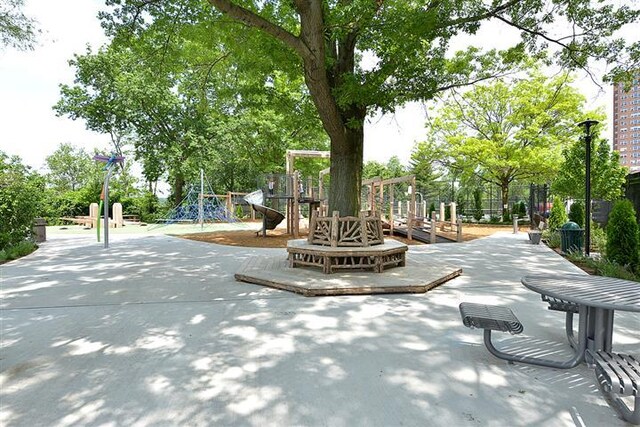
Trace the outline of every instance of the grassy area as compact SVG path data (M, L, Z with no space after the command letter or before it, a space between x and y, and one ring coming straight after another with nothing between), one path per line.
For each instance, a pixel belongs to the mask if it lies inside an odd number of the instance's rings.
M38 247L35 243L28 241L24 241L16 245L0 250L0 263L4 263L27 255L35 251Z

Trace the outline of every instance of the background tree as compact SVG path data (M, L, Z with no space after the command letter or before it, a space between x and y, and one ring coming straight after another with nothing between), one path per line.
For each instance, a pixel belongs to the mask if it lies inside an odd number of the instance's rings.
M64 143L59 145L55 152L45 158L47 172L46 177L48 184L53 187L56 191L75 191L86 182L92 165L92 160L83 148L79 148L67 143Z
M473 212L473 216L476 221L481 221L479 220L483 218L484 214L482 207L482 192L481 188L475 188L473 191L474 208Z
M423 2L354 0L334 2L318 0L271 1L243 0L208 0L223 17L200 10L200 0L173 2L111 1L119 6L110 14L103 14L105 27L115 36L125 38L132 34L141 37L159 21L173 23L173 27L166 26L168 40L184 26L207 26L211 28L224 22L233 33L248 35L256 42L245 46L255 57L283 55L296 58L323 126L331 141L331 175L332 189L329 200L329 211L338 210L344 215L355 214L360 208L360 189L363 158L364 122L367 114L376 111L391 111L409 100L429 100L441 92L499 75L530 52L536 54L552 45L558 49L557 60L562 66L585 68L590 56L612 64L625 57L637 62L640 51L640 43L629 48L622 42L611 43L609 38L626 23L634 22L640 14L626 6L615 8L607 4L596 7L590 2L581 0L556 2L550 11L543 0L499 1L443 1ZM518 29L523 40L514 40L513 46L503 51L484 51L477 46L455 53L449 51L451 39L462 34L476 34L483 23L490 20ZM373 66L365 68L360 61L363 52L373 59ZM277 50L256 32L273 38L282 44ZM554 36L558 26L556 20L561 20L568 33ZM611 75L619 78L625 67L615 67ZM229 17L241 24L236 27L230 26L224 17Z
M10 46L20 50L34 49L33 48L38 30L33 19L29 18L21 11L24 5L24 0L0 0L0 47Z
M414 174L416 178L416 185L426 200L436 198L438 194L445 193L447 186L445 176L447 171L443 169L441 162L439 161L442 157L443 153L438 150L434 150L432 145L424 142L418 142L414 147L411 153L409 165L410 172Z
M628 170L619 163L619 153L611 151L608 141L597 136L592 138L591 175L591 195L593 199L612 201L619 199L623 194L623 188ZM563 161L555 178L552 183L552 191L556 194L568 198L584 199L585 195L586 153L586 145L582 138L577 140L563 150Z
M11 157L0 151L0 252L20 243L31 236L33 221L39 212L41 200L44 189L44 180L27 166L23 165L21 161L17 156Z
M497 185L501 189L503 216L508 215L509 187L514 181L531 182L542 182L552 177L559 168L562 146L581 132L575 125L582 115L581 109L584 99L577 91L568 85L568 75L561 75L550 80L533 70L528 78L520 80L511 85L502 80L486 85L479 85L462 95L453 95L431 122L432 143L429 149L440 154L443 163L466 179L473 177L485 182Z
M399 177L407 175L407 172L397 156L392 156L385 164L375 161L370 161L365 163L363 169L363 179L368 179L376 177L379 177L383 179L387 179Z
M326 138L300 76L280 71L269 65L273 58L249 58L241 52L235 42L226 47L213 48L203 29L191 29L191 40L179 35L169 39L165 38L164 23L159 22L139 40L115 40L95 53L90 51L73 59L70 64L76 68L75 85L61 85L61 99L55 107L57 114L86 119L88 128L111 135L114 142L133 144L136 159L141 160L150 191L153 183L166 174L172 186L172 198L175 204L182 200L186 183L198 179L200 169L204 169L217 192L254 190L258 173L282 172L286 148L326 149ZM231 37L222 31L217 37Z

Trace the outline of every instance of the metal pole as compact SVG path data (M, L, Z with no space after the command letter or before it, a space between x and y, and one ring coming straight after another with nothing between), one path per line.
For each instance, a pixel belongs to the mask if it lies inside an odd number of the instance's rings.
M109 244L109 182L112 171L112 168L110 167L107 172L105 179L104 188L104 202L103 213L104 217L103 221L104 231L104 248L108 248Z
M201 231L203 229L204 211L203 200L204 202L204 173L202 168L200 171L201 184L200 187L199 208L199 222L201 227Z
M588 119L578 124L578 126L584 126L585 134L586 154L585 189L585 245L585 254L588 258L590 255L590 240L591 206L591 188L590 179L591 147L591 127L596 125L600 122Z

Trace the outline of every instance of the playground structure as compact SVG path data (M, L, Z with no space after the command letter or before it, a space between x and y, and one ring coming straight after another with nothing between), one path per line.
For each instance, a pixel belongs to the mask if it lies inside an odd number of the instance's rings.
M286 150L286 174L265 174L259 186L264 196L264 204L258 204L282 214L287 220L287 233L292 234L294 238L298 238L300 233L301 206L308 205L308 214L310 218L312 212L320 207L323 199L319 190L314 184L312 177L303 178L300 173L294 169L295 159L300 158L319 158L326 159L330 158L330 152L326 151L304 150ZM285 214L280 213L284 210Z
M426 243L436 243L438 238L448 240L452 240L438 235L436 230L456 232L456 241L462 241L462 224L456 213L456 203L450 202L450 220L445 222L445 202L440 203L439 217L434 211L428 217L424 199L419 206L416 201L416 182L414 174L405 176L387 179L376 177L363 181L362 185L365 190L366 209L388 214L385 220L389 227L391 234L405 237L410 241L414 239ZM398 200L397 205L398 217L394 212L396 206L394 185L403 183L408 185L407 192L410 199L406 201ZM406 216L402 216L403 205L406 205ZM385 185L388 189L387 196L385 200ZM423 215L416 215L420 211Z
M199 224L201 228L204 228L204 224L210 222L236 222L237 218L235 212L239 200L249 193L235 192L229 192L225 195L219 195L214 193L210 184L205 177L202 169L200 172L200 183L199 188L193 185L189 189L186 195L179 204L168 213L166 218L159 220L161 222L158 226L180 223L194 223ZM251 215L252 219L256 219L252 210Z
M261 232L262 236L266 238L266 231L275 229L284 219L285 217L282 213L274 209L264 206L264 196L261 189L244 196L244 200L252 207L252 213L257 212L261 214L263 219L263 226ZM260 231L256 234L259 235Z
M363 210L381 212L392 234L404 236L409 240L415 239L427 243L435 243L436 239L435 230L456 232L455 241L461 241L461 222L457 219L455 202L450 204L451 220L445 222L444 203L441 203L439 216L431 216L427 214L426 203L423 199L419 205L416 201L416 182L414 174L401 177L385 179L378 177L362 181L362 187L368 189L368 193L363 199ZM319 171L316 188L311 177L303 178L294 167L295 159L300 158L330 158L330 151L298 150L287 150L286 155L286 174L271 174L265 175L261 184L264 196L264 205L278 212L284 211L287 222L287 233L292 234L294 239L299 238L300 230L301 206L308 205L309 229L312 233L311 220L315 210L320 218L329 216L324 178L330 173L330 167ZM398 184L408 185L409 200L395 200L394 187ZM452 241L447 237L439 236L439 240ZM283 200L286 206L282 206Z

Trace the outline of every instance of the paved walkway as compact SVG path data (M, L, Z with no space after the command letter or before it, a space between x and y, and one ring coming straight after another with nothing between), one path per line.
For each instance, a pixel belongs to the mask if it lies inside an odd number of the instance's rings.
M10 426L70 426L74 425L151 426L450 426L624 426L596 389L592 371L585 366L563 371L507 363L491 356L482 345L482 333L462 327L457 307L461 300L511 305L526 327L523 336L504 336L503 344L541 348L540 354L567 355L563 314L547 310L538 295L521 286L518 279L525 273L575 272L575 268L546 247L529 245L526 234L502 234L467 243L410 247L411 260L424 263L445 262L463 267L463 275L425 294L306 298L295 294L233 281L233 273L251 258L279 253L285 250L224 247L166 236L134 237L114 235L107 251L88 236L55 236L29 257L1 266L0 424ZM640 318L628 313L617 313L614 346L619 351L640 353Z

